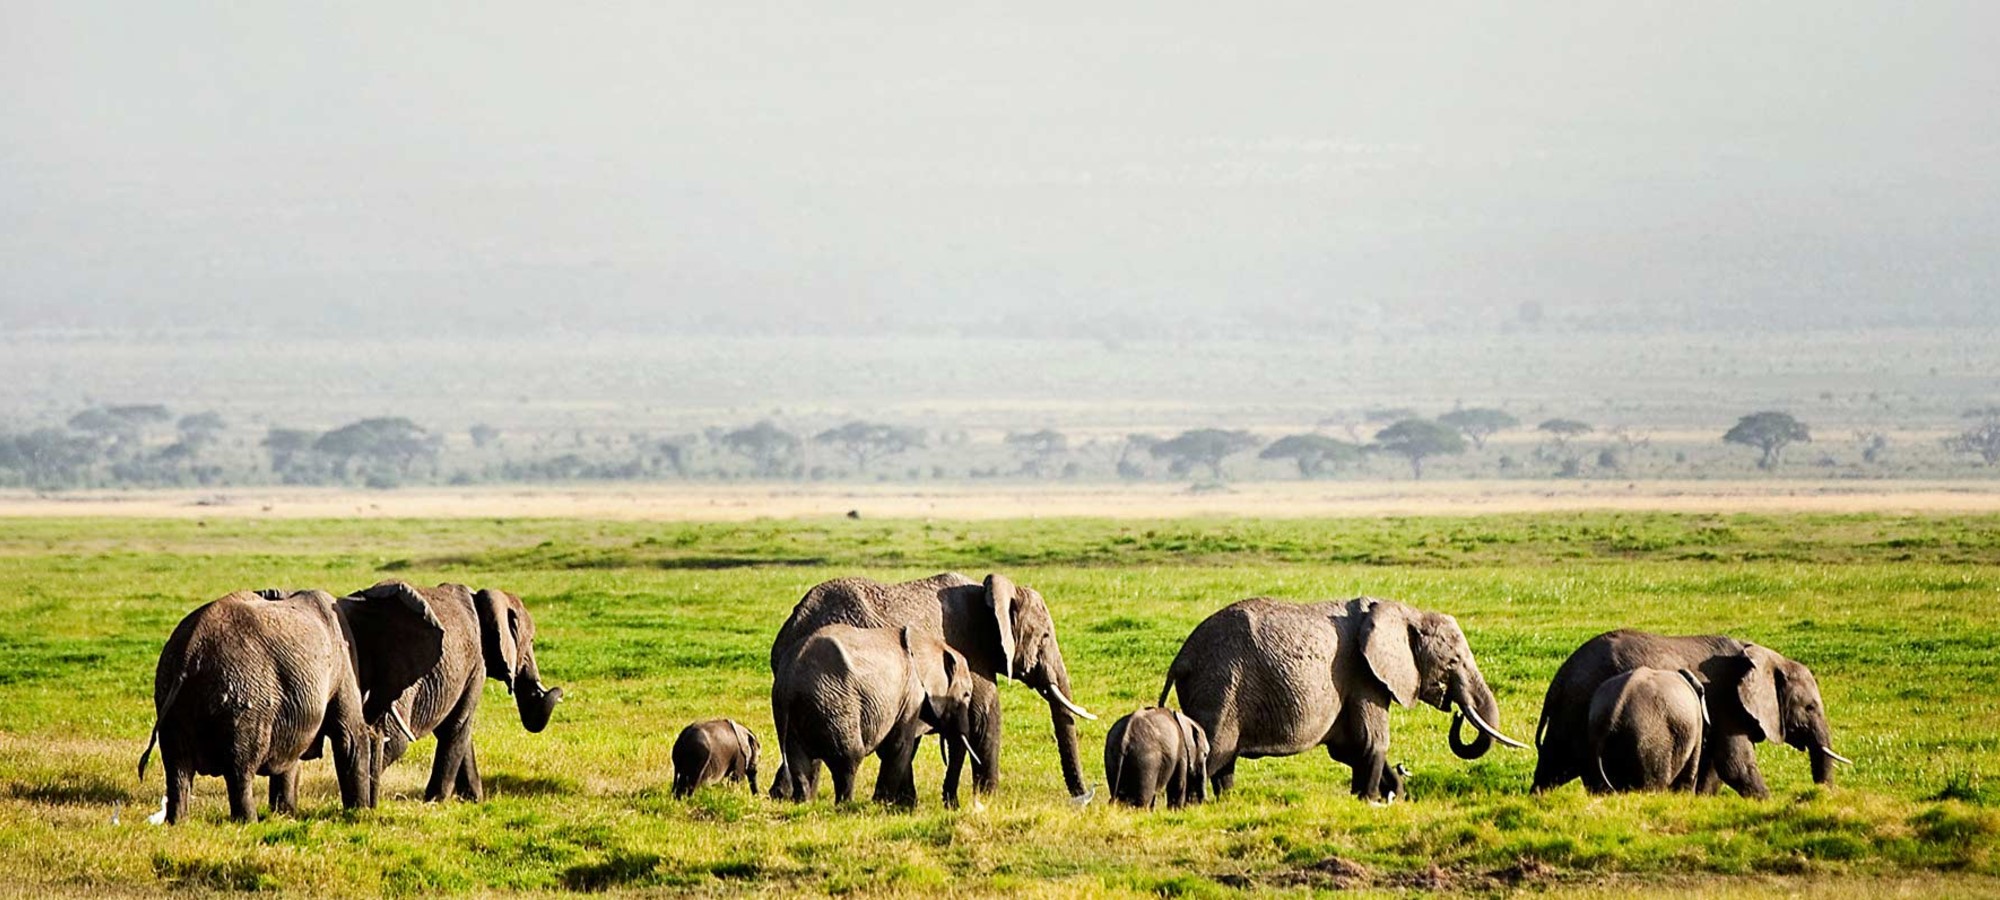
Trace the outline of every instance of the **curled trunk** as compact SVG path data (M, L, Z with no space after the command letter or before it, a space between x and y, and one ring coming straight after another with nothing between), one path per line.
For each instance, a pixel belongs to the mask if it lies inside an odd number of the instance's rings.
M1498 729L1499 715L1497 701L1481 676L1474 673L1470 679L1459 679L1450 695L1452 703L1460 709L1455 710L1449 736L1450 749L1459 759L1474 760L1481 758L1491 749L1494 739L1486 731L1475 726L1473 739L1469 742L1462 739L1461 729L1467 722L1462 710L1471 709L1490 727Z
M545 688L541 681L538 669L531 656L515 681L514 698L523 727L531 733L539 733L545 729L551 719L554 708L562 700L563 688Z

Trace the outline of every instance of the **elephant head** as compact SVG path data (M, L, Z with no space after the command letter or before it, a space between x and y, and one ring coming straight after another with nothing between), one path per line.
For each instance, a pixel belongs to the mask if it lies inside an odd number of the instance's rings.
M535 623L518 596L500 590L483 588L474 595L473 604L478 615L483 658L488 676L502 682L514 698L522 724L530 733L539 733L545 728L563 693L561 688L548 688L543 685L534 656Z
M916 633L911 627L901 628L902 645L909 662L910 676L920 697L918 709L919 718L941 737L941 750L948 742L960 744L977 763L978 758L967 737L971 732L974 676L965 656L942 641Z
M753 733L732 719L729 724L743 754L744 768L752 796L758 792L757 786L759 765L761 757L761 744Z
M1201 725L1182 713L1175 712L1175 720L1181 732L1182 750L1182 763L1184 767L1188 802L1206 802L1206 779L1211 747L1207 734Z
M1056 636L1052 616L1042 596L1031 588L1017 585L1003 575L991 574L983 581L984 612L992 618L999 645L992 649L993 671L1017 681L1036 691L1048 703L1066 785L1072 797L1085 797L1087 792L1078 755L1075 717L1093 720L1097 717L1072 700L1070 680Z
M1499 712L1495 697L1479 671L1467 641L1454 616L1422 611L1402 603L1364 598L1356 602L1354 612L1361 616L1356 633L1368 671L1388 692L1395 701L1407 708L1419 700L1440 710L1454 710L1449 746L1458 757L1469 760L1483 756L1495 740L1519 749L1527 746L1498 732ZM1469 743L1462 740L1460 728L1468 718L1479 734Z
M1813 782L1830 786L1834 764L1852 762L1831 749L1831 736L1817 681L1807 667L1758 644L1745 644L1742 658L1732 658L1726 671L1735 676L1733 683L1724 685L1730 701L1720 704L1735 725L1753 741L1768 740L1784 743L1810 754Z

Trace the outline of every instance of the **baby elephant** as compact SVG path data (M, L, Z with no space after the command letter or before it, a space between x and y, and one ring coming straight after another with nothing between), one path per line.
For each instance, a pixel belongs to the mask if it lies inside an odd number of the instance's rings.
M691 723L679 734L672 751L674 771L674 796L685 797L700 787L728 780L748 780L752 795L756 794L761 745L755 735L739 724L725 717Z
M1210 752L1209 738L1201 726L1180 712L1164 707L1151 707L1127 715L1114 724L1107 735L1104 753L1106 776L1114 801L1141 808L1153 808L1158 794L1165 793L1169 808L1179 808L1190 802L1205 801L1205 782Z
M800 642L772 689L772 706L787 777L792 780L791 798L808 802L816 795L819 762L827 763L838 802L851 801L855 774L864 755L875 754L882 761L874 795L875 801L913 807L917 797L911 768L921 736L933 732L964 747L977 766L980 762L965 737L969 729L974 677L965 658L941 639L909 628L861 628L828 624Z
M1705 735L1709 722L1703 684L1689 669L1667 670L1640 667L1607 679L1592 696L1588 718L1591 749L1603 781L1614 791L1647 790L1693 791L1698 783Z

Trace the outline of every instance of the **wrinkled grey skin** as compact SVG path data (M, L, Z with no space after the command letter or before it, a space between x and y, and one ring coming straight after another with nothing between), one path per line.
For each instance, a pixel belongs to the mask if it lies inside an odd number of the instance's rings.
M1204 801L1209 743L1204 729L1186 715L1160 706L1137 711L1118 720L1107 734L1104 751L1106 782L1114 802L1147 809L1153 808L1159 795L1164 794L1170 809Z
M751 794L756 795L761 745L754 734L732 719L716 718L692 723L681 731L672 749L674 771L673 792L676 797L685 797L700 787L728 780L747 780Z
M996 679L1004 675L1035 690L1048 704L1066 787L1073 799L1089 799L1078 754L1075 718L1095 718L1074 704L1070 680L1056 636L1050 610L1040 594L999 575L989 575L983 585L953 572L895 585L860 578L841 578L816 585L800 600L774 640L770 659L775 681L782 678L782 665L806 636L831 623L863 627L912 627L924 634L941 637L970 663L975 679L970 737L974 790L981 794L996 790L1000 778L1001 716ZM943 793L946 804L956 807L965 749L949 747ZM771 797L783 799L792 785L782 764L771 786Z
M220 775L227 783L232 819L255 821L254 777L269 775L272 812L291 813L296 811L297 765L310 746L330 739L344 807L373 807L384 755L383 734L393 730L389 701L418 680L440 658L444 631L422 600L340 598L316 590L290 594L235 592L194 610L179 623L161 653L155 675L156 739L168 783L164 820L175 824L186 818L194 775ZM151 741L138 764L142 780L152 748Z
M1690 669L1703 681L1710 726L1698 792L1712 793L1725 783L1747 798L1767 798L1769 792L1756 760L1754 743L1768 739L1781 741L1810 754L1814 782L1830 786L1834 762L1843 760L1831 751L1830 731L1816 680L1806 667L1764 647L1720 635L1669 636L1619 629L1588 640L1560 666L1546 694L1536 735L1539 756L1532 789L1542 792L1581 777L1590 791L1607 789L1590 758L1588 717L1590 699L1606 679L1641 666L1667 670Z
M501 681L513 695L522 724L532 734L544 730L563 690L543 686L534 653L535 623L519 598L507 592L488 589L475 592L465 586L449 583L422 589L401 581L389 580L358 592L353 596L370 599L415 598L426 601L444 630L443 654L436 664L395 702L417 740L435 733L438 742L424 799L438 802L450 795L477 802L484 796L472 742L473 724L486 676ZM386 746L388 764L400 759L412 741L392 732Z
M1442 710L1457 708L1450 738L1453 751L1466 760L1480 757L1491 747L1492 737L1474 721L1479 736L1467 744L1459 732L1468 709L1493 730L1499 728L1499 708L1455 619L1397 602L1366 598L1305 604L1258 598L1241 601L1212 614L1190 633L1169 669L1159 704L1178 686L1183 710L1206 730L1212 745L1208 772L1217 797L1232 788L1236 759L1291 755L1324 745L1332 758L1352 768L1351 792L1367 800L1386 800L1389 705L1423 702Z
M939 639L912 628L858 628L835 624L820 629L798 644L771 693L780 751L787 762L781 776L793 780L788 798L806 803L816 797L820 762L827 764L838 802L851 802L855 775L863 758L872 753L882 761L873 800L908 808L918 800L911 767L922 735L937 732L947 744L963 745L969 729L975 682L965 657Z
M1698 787L1704 737L1709 724L1704 698L1704 688L1694 672L1684 669L1672 671L1643 667L1607 679L1594 694L1589 708L1589 728L1592 756L1601 782L1613 791L1693 791Z

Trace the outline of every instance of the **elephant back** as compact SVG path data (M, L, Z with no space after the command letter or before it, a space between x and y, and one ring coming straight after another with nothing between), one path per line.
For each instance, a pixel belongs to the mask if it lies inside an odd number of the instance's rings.
M891 585L860 577L835 578L812 587L800 600L774 639L769 662L775 674L805 638L831 624L862 628L878 628L912 626L925 634L942 635L944 629L940 590L976 584L962 575L948 573L931 578Z
M1300 604L1254 597L1225 607L1200 623L1183 643L1170 671L1170 687L1178 690L1184 711L1212 736L1220 731L1236 733L1238 749L1245 755L1290 755L1321 742L1341 709L1342 699L1334 681L1341 640L1328 604Z

